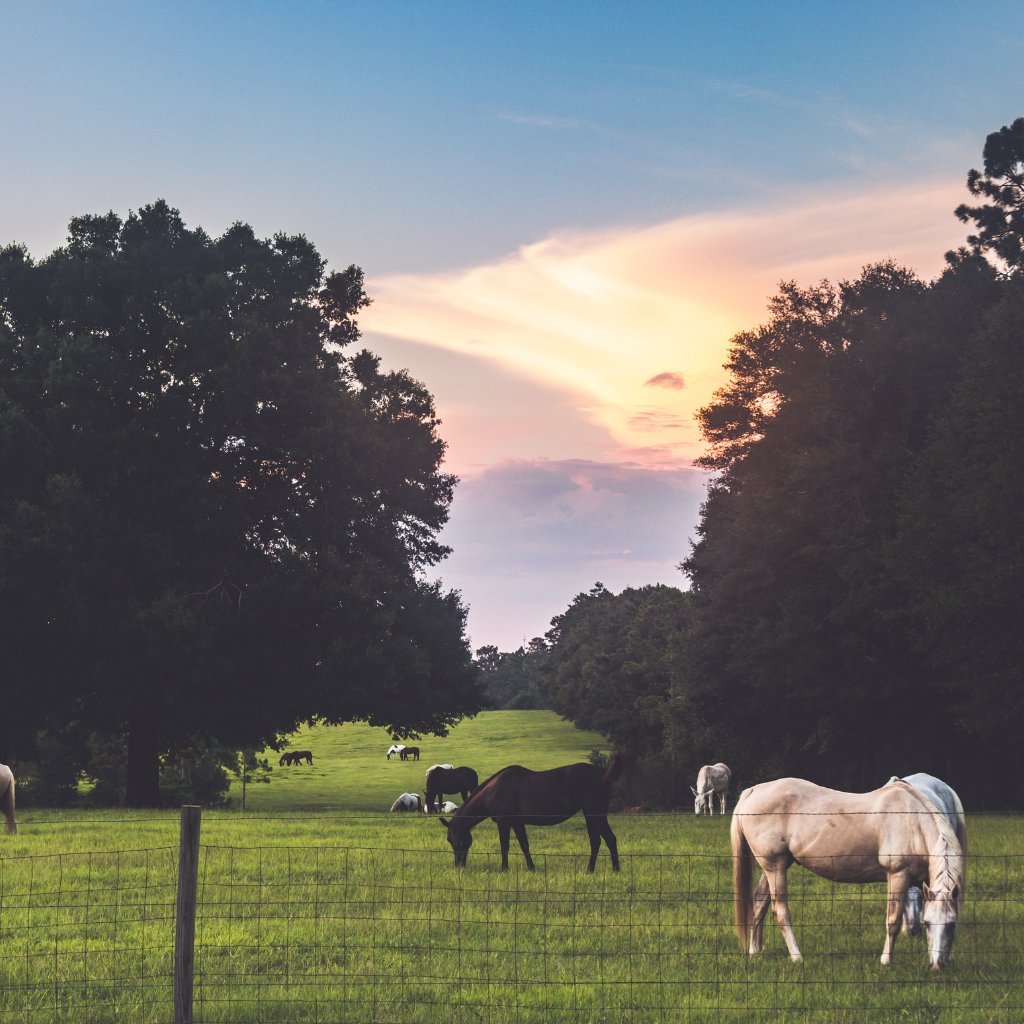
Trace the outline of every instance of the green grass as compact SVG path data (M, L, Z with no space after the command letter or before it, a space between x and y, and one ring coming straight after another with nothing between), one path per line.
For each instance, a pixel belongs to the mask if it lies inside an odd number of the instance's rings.
M264 751L274 767L270 784L247 786L247 810L274 812L306 808L369 811L387 810L402 792L424 792L424 772L433 764L444 763L475 768L481 781L507 765L519 762L537 771L583 760L592 748L609 749L608 741L599 734L578 730L551 711L488 711L453 728L446 739L429 736L407 742L421 748L421 761L386 760L386 751L393 742L386 730L361 724L304 729L292 737L290 749L313 751L314 765L278 766L279 753ZM233 784L231 798L241 801L240 783Z
M831 885L795 865L790 872L792 914L805 963L791 964L773 921L766 924L766 953L754 962L741 955L733 931L727 818L612 816L624 870L614 875L604 848L595 875L585 873L589 847L582 819L529 832L537 873L528 873L513 839L509 873L501 873L495 825L479 825L466 870L456 870L441 827L428 817L355 810L282 812L263 804L257 812L204 812L196 970L196 1021L495 1022L821 1022L1016 1022L1024 1020L1024 858L1020 854L1024 823L1019 817L972 817L969 903L951 967L937 976L927 970L923 942L901 938L891 968L878 964L884 936L883 887ZM178 815L96 812L77 824L62 813L33 811L16 839L0 841L0 1023L169 1020ZM534 713L493 713L516 725L518 735L566 727ZM332 806L358 808L366 798L362 779L349 790L340 776ZM497 734L483 715L474 742L492 742ZM294 807L318 806L291 781ZM596 745L570 728L562 742ZM260 800L273 797L277 781L258 790ZM385 800L397 772L382 775ZM538 756L518 756L510 759L541 767ZM288 775L319 787L316 775ZM352 760L357 735L341 761ZM579 749L554 761L579 759ZM478 766L471 757L446 759Z

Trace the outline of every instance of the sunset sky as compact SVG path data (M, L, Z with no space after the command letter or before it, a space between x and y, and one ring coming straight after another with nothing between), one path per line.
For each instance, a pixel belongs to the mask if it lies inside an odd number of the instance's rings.
M1024 5L1013 3L507 3L154 3L11 4L0 19L0 244L23 241L37 257L63 242L71 215L133 209L162 196L213 235L241 219L261 233L306 233L335 267L362 265L374 303L362 319L366 341L391 367L408 367L436 396L458 489L445 539L456 550L438 573L469 602L472 643L512 648L548 628L549 619L598 579L612 589L658 582L686 585L675 566L688 552L707 480L690 463L701 448L693 415L721 384L729 337L764 320L766 299L783 278L804 283L856 275L864 264L891 255L929 279L967 232L952 215L988 133L1024 114L1020 83L1024 41Z

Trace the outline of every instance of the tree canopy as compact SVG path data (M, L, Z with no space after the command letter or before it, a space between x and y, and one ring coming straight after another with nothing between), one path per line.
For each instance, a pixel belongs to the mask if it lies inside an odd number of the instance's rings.
M423 581L421 571L446 555L436 535L446 520L456 478L440 470L444 452L431 395L405 372L384 372L371 352L343 353L359 336L356 314L369 303L358 267L329 273L315 247L302 235L258 239L249 226L236 222L219 239L185 226L178 212L161 200L122 219L113 213L72 219L67 245L37 262L18 244L0 250L0 469L5 483L0 512L0 622L7 659L2 740L9 747L43 721L76 719L110 731L127 730L129 803L155 803L159 750L184 737L204 736L240 747L261 746L304 720L367 720L403 734L440 731L481 707L482 692L464 634L465 612L458 595Z

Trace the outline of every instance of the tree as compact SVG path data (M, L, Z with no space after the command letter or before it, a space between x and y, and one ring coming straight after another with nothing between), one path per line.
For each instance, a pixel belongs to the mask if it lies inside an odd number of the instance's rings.
M962 222L973 220L979 230L977 235L968 235L968 241L976 254L991 250L1011 268L1020 268L1024 263L1024 118L1017 118L1013 123L988 136L983 150L984 174L972 168L968 173L967 186L972 195L985 197L993 201L977 206L960 205L955 212Z
M691 596L675 588L660 585L625 589L617 596L598 583L587 593L577 595L567 611L553 619L548 635L552 678L550 691L553 708L580 728L602 732L637 756L659 750L665 741L666 719L660 712L669 701L673 670L680 666L682 641L689 624Z
M500 710L524 710L543 709L550 706L548 692L550 659L547 643L543 637L535 637L526 645L513 652L500 652L496 646L486 646L476 650L476 663L479 667L493 707Z
M962 378L900 496L899 532L891 548L892 571L905 584L908 633L949 709L955 738L950 744L975 760L985 774L974 800L992 802L992 778L999 778L996 801L1004 806L1024 788L1024 763L1019 738L1024 725L1024 633L1024 597L1020 585L1024 572L1024 285L1017 274L971 345L964 362Z
M684 698L693 718L717 724L719 756L746 779L798 774L840 787L863 789L915 764L941 766L944 704L932 694L903 617L903 593L888 566L887 546L897 532L899 491L951 392L968 340L1005 288L992 267L977 255L952 252L946 272L930 286L889 261L869 266L858 280L803 289L783 283L766 325L735 337L728 365L732 380L699 416L711 449L702 464L720 472L710 485L695 547L683 565L692 583L700 621Z
M439 470L445 449L430 394L404 372L382 373L372 353L342 354L359 336L356 314L369 303L358 267L333 273L303 235L257 239L249 226L236 223L217 239L185 226L178 212L160 200L123 220L114 214L73 218L67 245L36 263L16 244L0 251L0 560L0 624L9 670L4 687L6 743L45 720L75 718L105 733L128 732L127 803L157 804L159 751L196 738L258 749L305 720L368 720L399 733L438 732L481 707L482 692L464 635L465 611L457 595L422 581L419 573L448 553L436 537L447 516L456 478Z

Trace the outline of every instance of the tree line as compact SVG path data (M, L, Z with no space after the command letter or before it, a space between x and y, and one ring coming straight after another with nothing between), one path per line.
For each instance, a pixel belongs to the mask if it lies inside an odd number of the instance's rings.
M533 652L543 660L546 704L583 727L599 729L645 756L659 800L676 803L699 765L724 760L744 785L789 774L850 791L872 789L893 775L925 770L950 782L974 809L1024 806L1024 759L1019 738L1024 728L1024 270L1024 117L987 137L983 171L970 171L967 188L979 201L954 212L976 228L964 247L946 254L944 271L930 283L889 259L867 266L855 281L781 284L765 323L731 339L727 383L698 417L709 450L699 463L713 474L693 547L681 564L690 589L645 588L612 595L599 585L576 599Z
M276 745L302 722L368 721L404 736L439 733L482 707L483 693L465 634L466 610L459 595L423 577L448 551L436 538L447 517L456 479L440 469L445 449L430 392L404 372L384 372L371 351L347 352L359 338L357 315L369 302L358 266L328 273L317 249L302 235L258 239L249 225L235 223L219 239L186 227L178 212L160 200L122 219L114 213L72 219L67 244L37 262L17 243L0 250L0 694L0 761L29 766L40 791L60 796L83 770L132 806L157 805L180 756L223 766L239 750Z

